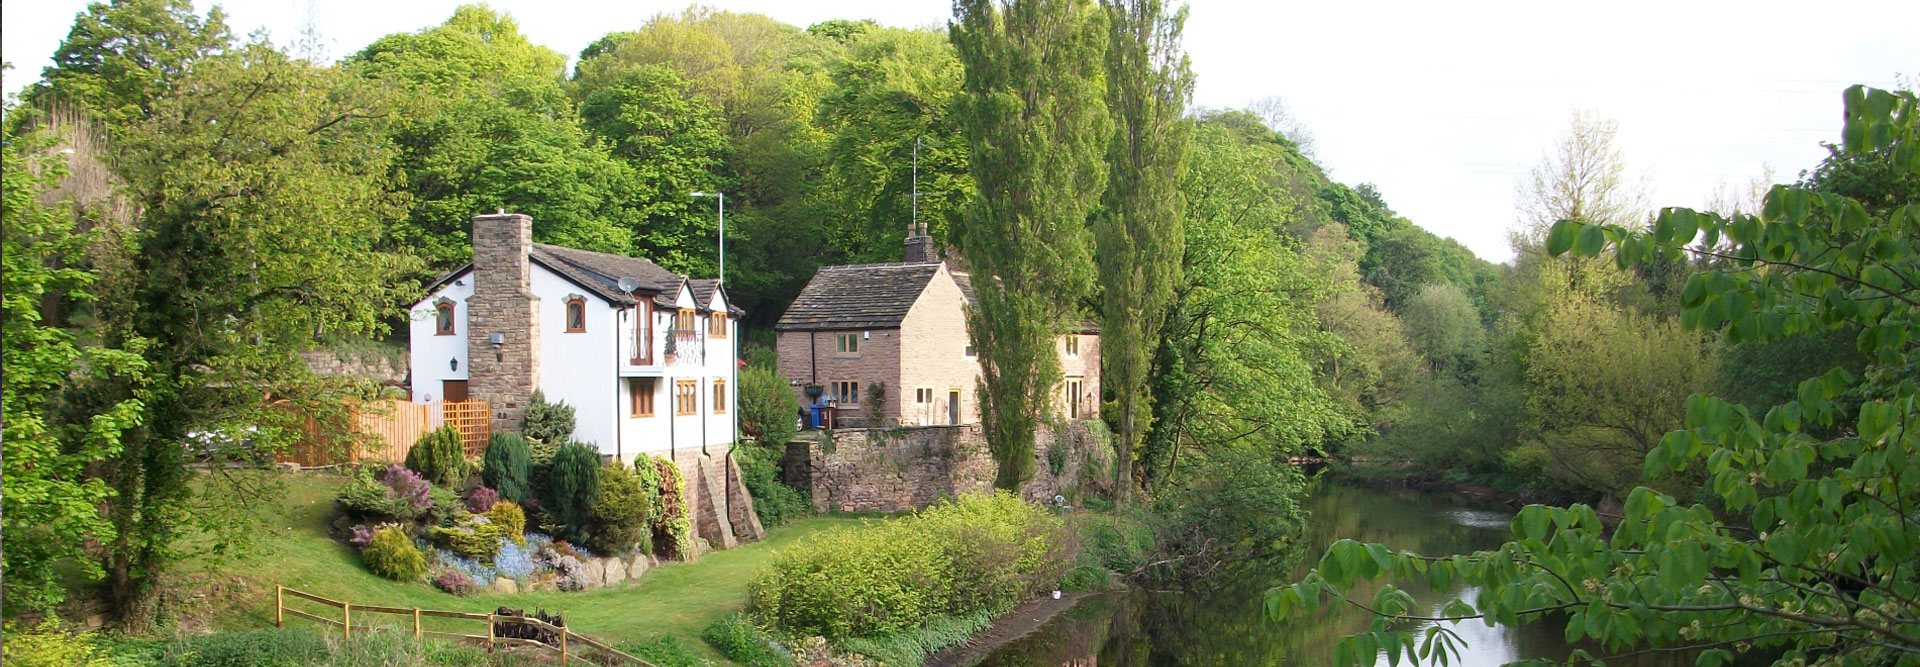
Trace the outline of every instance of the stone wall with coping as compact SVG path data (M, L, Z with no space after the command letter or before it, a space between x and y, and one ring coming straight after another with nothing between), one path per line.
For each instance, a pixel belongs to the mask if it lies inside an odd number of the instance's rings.
M816 511L865 512L892 512L922 508L958 495L990 491L997 468L978 425L808 431L789 444L781 462L783 482L811 491ZM1035 502L1049 502L1058 494L1077 506L1084 497L1105 497L1111 490L1112 452L1102 426L1073 421L1056 436L1055 428L1043 426L1036 436L1034 477L1020 489L1022 497ZM1059 472L1054 471L1053 461L1059 461Z

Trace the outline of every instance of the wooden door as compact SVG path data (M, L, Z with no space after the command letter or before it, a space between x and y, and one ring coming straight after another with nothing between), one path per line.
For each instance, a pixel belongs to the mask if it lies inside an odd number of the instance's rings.
M447 402L454 402L465 401L469 399L468 386L468 380L443 380L443 391L442 401Z

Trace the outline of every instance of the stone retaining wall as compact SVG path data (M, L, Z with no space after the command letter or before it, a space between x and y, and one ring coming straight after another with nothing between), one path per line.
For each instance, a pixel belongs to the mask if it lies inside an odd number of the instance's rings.
M978 425L808 431L789 443L781 462L783 481L797 488L810 490L816 511L891 512L923 508L946 498L991 490L997 468ZM1064 437L1057 438L1053 428L1043 426L1036 437L1034 477L1020 489L1022 497L1034 502L1050 502L1055 495L1063 495L1076 505L1081 497L1105 495L1111 488L1112 453L1102 427L1094 426L1103 436L1095 436L1085 422L1073 422L1064 429Z

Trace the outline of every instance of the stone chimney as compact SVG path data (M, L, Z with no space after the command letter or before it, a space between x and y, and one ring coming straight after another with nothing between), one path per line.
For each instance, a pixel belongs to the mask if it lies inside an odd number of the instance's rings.
M467 335L470 397L488 402L493 412L492 429L518 432L531 395L538 385L539 374L537 300L530 287L531 216L501 212L475 216L472 220L472 238L474 294L469 298Z
M927 263L940 261L938 249L934 246L933 241L929 235L926 224L922 222L917 224L911 222L907 227L907 235L904 242L904 263Z

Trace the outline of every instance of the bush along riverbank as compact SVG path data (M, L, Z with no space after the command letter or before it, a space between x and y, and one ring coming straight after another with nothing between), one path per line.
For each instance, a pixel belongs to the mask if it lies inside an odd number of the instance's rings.
M750 584L746 611L718 622L703 635L707 642L731 659L747 665L809 664L822 659L843 664L918 665L929 655L991 626L995 618L1022 602L1068 587L1105 584L1106 572L1078 568L1079 541L1063 517L1004 492L964 496L901 518L817 534L779 554L769 570Z

